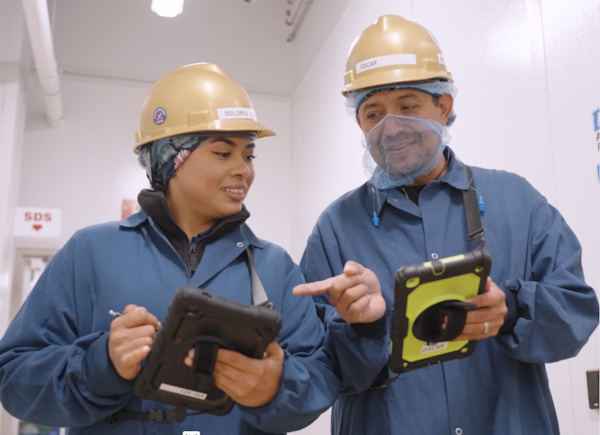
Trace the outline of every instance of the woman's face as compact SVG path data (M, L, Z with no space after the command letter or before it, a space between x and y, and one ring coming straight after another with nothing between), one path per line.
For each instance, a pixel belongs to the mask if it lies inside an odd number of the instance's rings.
M175 201L178 209L186 209L199 219L213 222L234 214L240 211L255 175L253 164L255 144L253 139L233 137L210 137L196 148L176 171L169 181L169 201Z

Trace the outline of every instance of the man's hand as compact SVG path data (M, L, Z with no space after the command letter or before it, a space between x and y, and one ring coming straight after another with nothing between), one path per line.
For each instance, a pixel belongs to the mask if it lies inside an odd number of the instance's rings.
M115 369L120 376L125 379L130 380L136 377L141 369L141 362L148 354L160 324L156 317L148 312L145 308L131 304L126 307L122 315L111 322L108 350L110 359Z
M468 312L465 326L462 333L454 340L479 340L485 338L492 337L497 335L504 322L504 318L508 311L505 300L506 294L488 277L485 290L485 293L475 296L466 301L475 304L479 307L479 309Z
M268 346L262 359L249 358L239 353L219 348L213 374L216 386L222 390L233 400L242 405L250 407L260 407L274 399L278 392L284 357L284 352L274 340ZM192 347L184 361L187 366L192 366L195 351Z
M386 310L386 303L382 295L380 283L374 273L360 264L349 260L345 265L342 274L325 280L296 286L292 292L297 295L318 295L327 293L330 302L347 323L371 323L383 317Z

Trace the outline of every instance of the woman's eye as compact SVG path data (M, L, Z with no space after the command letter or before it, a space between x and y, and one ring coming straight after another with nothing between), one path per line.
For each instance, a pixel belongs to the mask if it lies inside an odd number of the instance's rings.
M230 156L230 153L224 152L213 152L213 153L222 158L226 158Z
M254 160L257 156L253 155L248 155L250 156L246 156L246 159L250 161Z

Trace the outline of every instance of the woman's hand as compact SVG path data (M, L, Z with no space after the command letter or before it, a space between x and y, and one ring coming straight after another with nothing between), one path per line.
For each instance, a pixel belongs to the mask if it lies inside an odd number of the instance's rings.
M222 390L233 400L242 405L250 407L259 407L268 403L277 395L283 366L284 352L274 340L267 348L262 359L250 358L234 351L219 349L216 360L213 375L216 386ZM185 359L185 364L191 367L196 349L192 348Z
M123 378L129 380L134 379L138 374L141 369L141 362L148 354L155 337L156 333L160 326L158 319L144 308L131 304L126 307L122 315L113 320L111 324L108 347L109 357L117 373Z

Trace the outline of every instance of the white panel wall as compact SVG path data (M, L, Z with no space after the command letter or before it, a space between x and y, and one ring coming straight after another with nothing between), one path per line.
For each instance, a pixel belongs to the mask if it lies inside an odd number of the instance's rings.
M9 321L12 274L15 258L14 245L12 236L14 209L16 205L21 161L21 154L26 105L25 71L28 66L23 48L27 42L24 36L24 20L20 0L2 0L0 4L0 336L4 333ZM9 433L16 429L14 422L0 406L0 434Z
M598 241L600 237L600 212L597 198L599 194L597 173L593 170L598 161L598 151L593 140L593 123L592 112L600 106L599 78L600 74L600 8L597 2L582 0L571 1L568 7L559 0L541 0L544 33L549 105L550 128L554 158L554 183L556 190L556 205L578 236L584 251L583 264L587 282L598 291L600 287L600 255ZM588 410L585 371L591 368L598 368L599 340L599 331L596 330L589 343L576 358L548 366L554 397L560 410L565 434L598 434L598 410ZM573 412L569 415L566 405L570 400ZM567 426L570 417L572 426Z
M62 92L65 110L65 124L59 128L49 128L44 118L42 101L37 82L32 78L28 116L26 121L22 182L19 198L19 206L59 208L63 210L63 226L60 239L55 241L27 241L27 245L36 247L61 246L78 229L90 225L113 220L120 220L122 199L136 199L140 190L148 185L144 170L138 166L133 150L139 108L149 86L98 80L63 79ZM257 142L256 180L248 198L248 207L253 215L249 221L258 236L272 241L289 249L290 245L290 164L290 104L284 100L268 99L252 98L260 121L279 132L278 137L262 139Z
M593 0L578 0L567 4L558 0L507 0L500 2L429 0L418 1L404 0L349 0L328 39L317 41L305 35L296 55L300 57L316 52L305 77L301 80L292 102L294 200L292 252L295 259L300 259L308 236L320 212L333 200L366 181L361 164L361 135L353 120L346 115L340 93L347 52L354 38L380 15L394 13L421 23L433 31L440 43L460 91L456 103L458 120L451 130L453 148L462 160L471 165L508 170L524 176L559 209L578 236L584 248L584 267L589 284L599 289L599 207L596 168L598 156L593 139L592 113L600 103L598 80L600 73L600 35L599 4ZM598 335L598 330L577 358L549 366L550 381L562 431L566 435L585 435L598 433L598 410L588 410L585 370L598 367ZM326 434L326 421L322 418L304 433Z
M309 8L292 44L293 54L293 79L294 89L296 89L306 77L308 72L319 59L318 53L322 49L324 41L328 40L332 34L336 32L339 25L343 20L339 19L344 16L351 0L327 0L325 1L313 1Z

